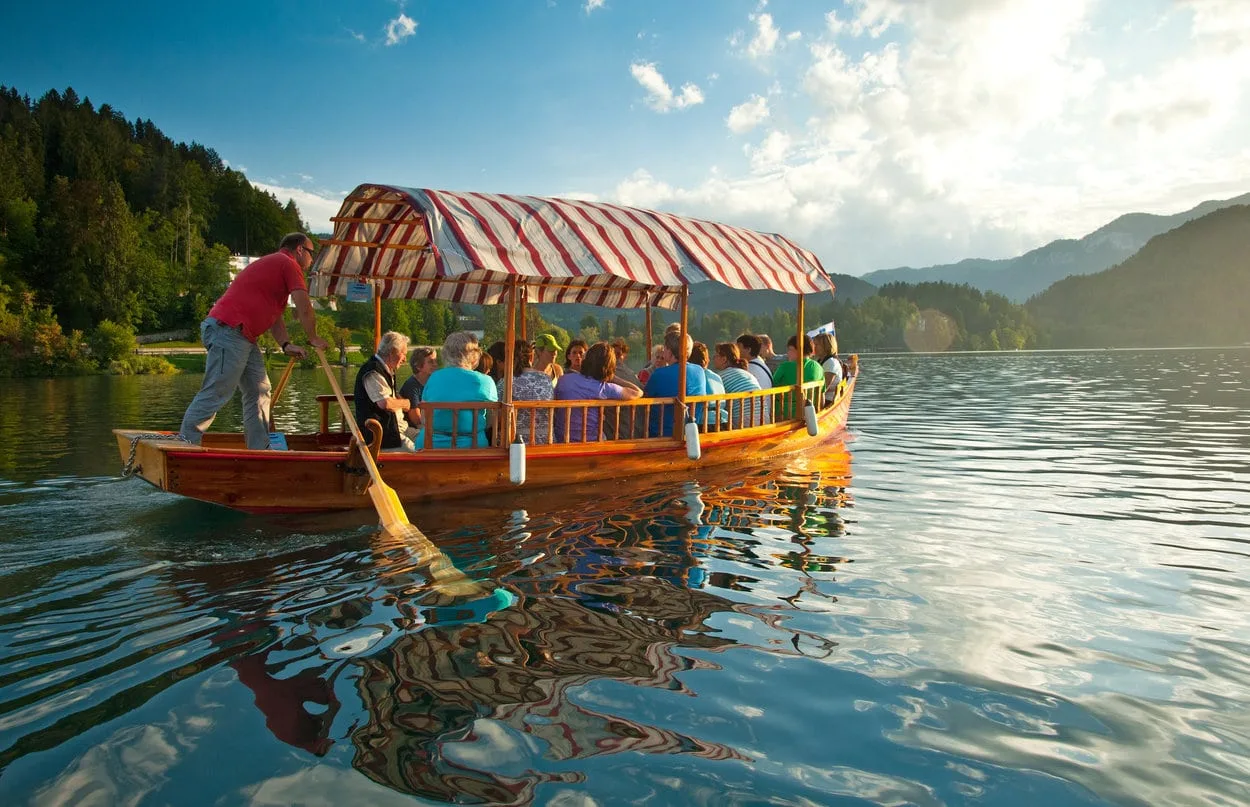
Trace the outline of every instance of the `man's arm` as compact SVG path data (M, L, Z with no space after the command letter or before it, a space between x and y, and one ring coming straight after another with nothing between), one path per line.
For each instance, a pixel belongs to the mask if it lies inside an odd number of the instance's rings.
M289 294L295 305L297 318L308 337L308 342L312 347L324 349L328 348L328 342L317 335L315 317L307 291L303 289L296 289ZM270 330L271 335L281 344L286 343L289 338L283 317L281 315ZM291 344L283 350L289 354L301 358L306 354L303 348L297 345Z
M411 406L408 397L394 397L388 394L390 390L382 376L376 372L369 372L364 379L366 390L372 402L388 411L407 412Z

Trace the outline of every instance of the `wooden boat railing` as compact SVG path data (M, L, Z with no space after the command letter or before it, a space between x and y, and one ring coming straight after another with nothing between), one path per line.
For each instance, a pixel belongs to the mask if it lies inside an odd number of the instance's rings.
M451 417L450 443L455 447L459 438L468 438L470 445L444 449L433 449L434 430L423 430L422 450L452 451L465 449L504 448L513 431L528 445L558 444L618 440L650 440L669 443L682 440L681 418L676 419L678 426L670 434L652 435L653 426L658 433L666 408L677 407L677 398L642 398L631 401L580 400L514 401L510 407L499 403L475 402L421 403L420 408L424 423L432 423L435 412L449 412ZM686 399L686 409L699 425L701 431L715 433L748 429L802 419L803 406L794 406L796 387L786 386L747 392L692 396ZM818 409L825 408L822 381L803 384L803 400L812 402ZM480 423L483 410L490 439L484 442L479 428L466 431L461 428L461 415L473 412L475 426ZM337 403L333 395L319 395L321 433L329 432L329 406ZM345 419L339 414L340 431L345 430ZM590 425L592 419L598 421L593 430Z

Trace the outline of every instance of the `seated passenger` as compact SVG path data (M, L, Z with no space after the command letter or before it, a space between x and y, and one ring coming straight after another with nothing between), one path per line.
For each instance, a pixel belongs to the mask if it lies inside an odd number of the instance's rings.
M533 368L535 349L530 343L523 341L516 343L514 357L514 377L512 385L512 401L549 401L553 399L553 385L546 373ZM517 434L527 445L548 444L550 431L550 408L517 408ZM502 401L505 379L500 378L495 385Z
M490 345L485 354L491 358L490 367L486 370L495 382L502 378L505 371L506 347L505 343L501 340L497 340Z
M425 386L422 399L424 403L485 402L497 402L498 398L495 385L487 375L474 371L483 353L474 334L460 330L448 336L442 349L446 366L432 373ZM418 448L424 448L426 429L432 431L432 448L452 448L452 432L455 425L455 447L487 447L486 427L493 419L493 412L483 409L466 409L454 413L449 410L436 410L431 418L432 423L423 428L415 441Z
M589 348L584 359L580 361L581 372L567 372L556 384L554 394L555 400L635 400L643 395L636 385L622 381L614 381L615 356L610 346L604 342L599 342ZM589 406L555 410L555 432L557 441L583 442L583 411L585 412L584 425L585 441L599 441L600 425L599 407Z
M792 387L796 385L798 361L797 335L791 337L787 342L787 354L788 360L780 365L773 377L773 387ZM811 337L803 336L803 382L817 382L823 380L824 375L820 365L809 357L813 353L814 347ZM801 416L801 413L795 412L791 403L793 396L780 396L777 400L775 417L779 421Z
M628 343L624 338L617 337L611 344L615 357L615 378L619 381L623 380L642 388L637 375L625 363L630 351Z
M581 372L581 365L586 355L588 348L587 341L580 339L572 339L565 351L565 360L563 368L565 373L577 373Z
M406 430L401 419L410 406L408 398L396 394L395 372L407 357L409 337L390 330L382 336L377 353L363 364L358 371L354 387L355 418L366 439L365 424L369 418L376 419L382 427L381 449L385 450L392 449L415 450L412 442L405 434Z
M639 383L644 386L649 379L650 375L657 368L663 366L663 344L652 345L650 361L639 371L638 375Z
M681 333L677 330L666 333L661 359L666 366L656 368L649 378L644 389L645 397L667 398L679 395L679 378L680 374L679 357L683 351L688 361L693 344L692 338L687 334L683 342ZM649 432L651 436L668 436L673 434L674 407L670 404L652 408L652 414L649 418ZM702 367L687 362L686 371L686 396L708 395L706 377ZM699 411L694 416L699 419Z
M739 345L742 357L747 361L747 369L756 379L762 389L767 389L773 386L772 373L765 360L761 357L762 341L758 336L744 333L737 338L736 343Z
M534 369L544 373L550 378L553 384L563 375L563 369L555 359L561 349L558 340L551 334L545 333L537 336L534 341L535 353Z
M747 369L747 362L741 356L737 342L727 342L716 345L716 353L711 362L722 379L726 393L741 393L761 390L759 382ZM736 400L731 402L730 411L730 420L735 428L762 424L768 422L762 400L758 398L751 401Z
M816 361L820 364L824 374L825 388L824 399L825 405L833 403L837 396L840 384L845 378L845 371L839 358L836 338L828 333L819 333L813 339Z
M695 342L692 349L690 361L704 369L709 394L722 395L726 394L726 388L720 376L715 372L708 369L709 363L709 357L707 346L701 342ZM718 413L717 418L709 418L709 425L717 420L722 424L728 423L728 409L724 401L717 405Z
M409 363L412 374L404 383L400 389L400 394L409 400L410 406L405 415L412 429L410 437L415 436L415 429L421 427L421 412L419 408L424 387L432 373L439 368L436 348L430 347L420 347L410 352Z

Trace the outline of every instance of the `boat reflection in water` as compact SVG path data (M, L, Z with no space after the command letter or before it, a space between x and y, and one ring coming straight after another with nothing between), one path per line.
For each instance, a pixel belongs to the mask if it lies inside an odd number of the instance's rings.
M718 558L785 573L801 581L791 599L804 596L806 571L829 572L846 559L813 555L806 535L839 535L844 527L835 509L846 504L850 456L842 444L820 458L790 458L785 468L726 471L667 487L580 491L563 506L531 515L504 502L412 513L472 577L490 579L516 596L510 607L496 608L489 601L446 603L430 592L408 553L378 534L361 560L372 568L369 593L342 598L327 584L324 604L283 625L241 624L216 640L246 652L227 662L250 689L271 733L282 742L322 757L344 739L353 745L352 765L367 777L398 792L465 803L527 804L544 782L581 782L585 774L562 763L625 752L692 755L711 760L750 761L750 756L731 747L596 708L577 690L600 679L696 696L682 681L682 672L719 669L711 657L738 644L708 622L719 613L755 619L792 638L765 648L774 653L827 655L833 643L785 626L789 603L764 604L734 598L734 591L750 589L756 578L706 568ZM793 551L765 553L752 530L792 531ZM339 572L359 580L363 569ZM353 689L359 703L341 703Z

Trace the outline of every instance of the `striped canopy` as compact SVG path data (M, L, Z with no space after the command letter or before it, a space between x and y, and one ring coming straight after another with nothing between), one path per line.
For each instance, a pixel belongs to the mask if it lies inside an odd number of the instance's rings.
M350 193L336 217L333 237L323 241L309 280L313 297L345 295L351 282L368 282L381 298L436 299L481 304L498 303L510 284L523 285L529 302L581 303L614 307L679 307L681 287L711 279L734 288L802 293L833 292L834 285L816 257L782 236L641 209L571 199L445 191L365 184Z

